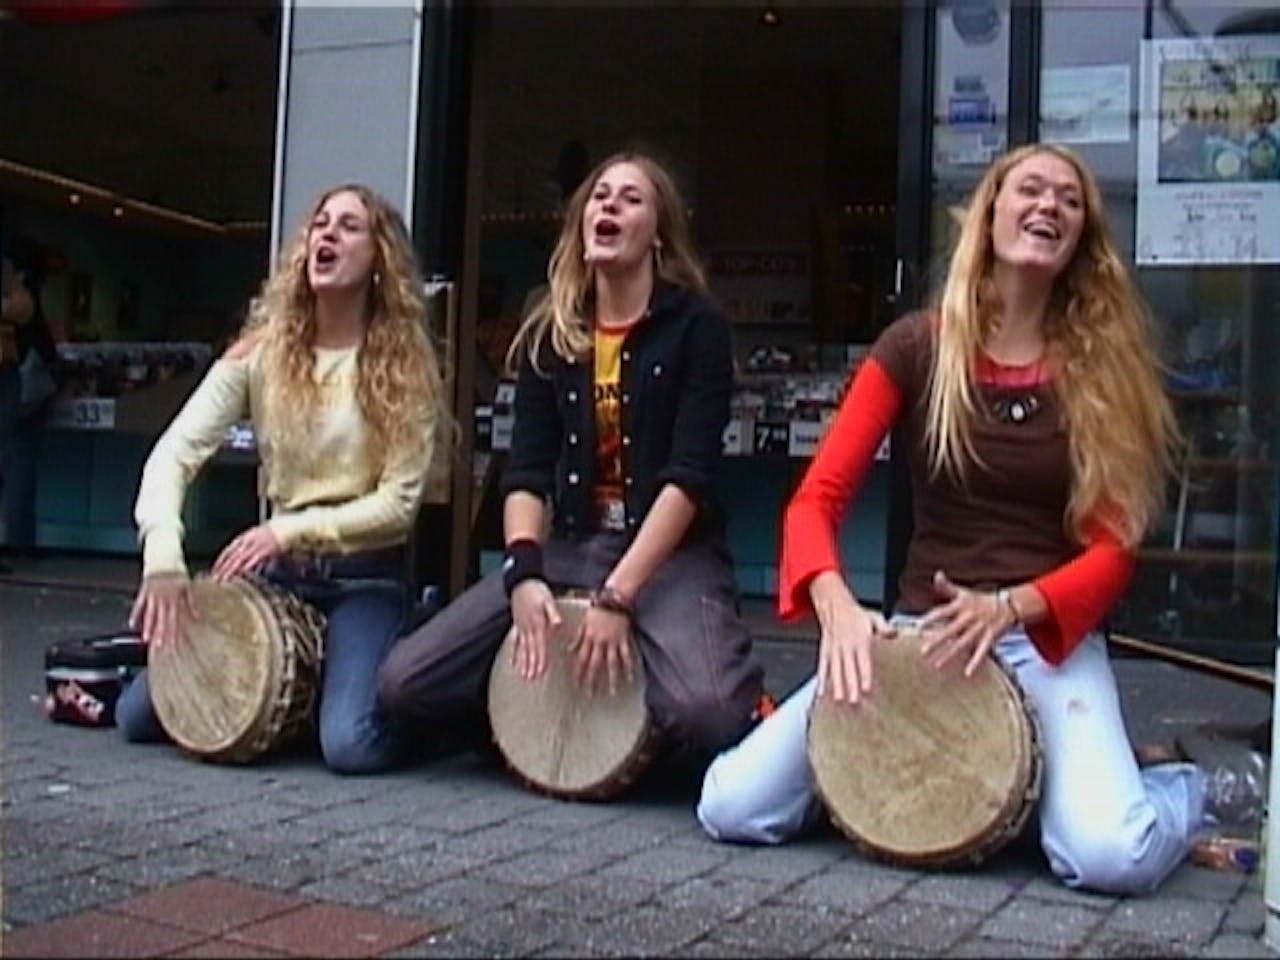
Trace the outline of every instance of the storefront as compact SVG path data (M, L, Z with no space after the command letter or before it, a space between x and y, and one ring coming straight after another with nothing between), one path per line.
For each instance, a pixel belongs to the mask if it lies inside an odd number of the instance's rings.
M610 153L632 147L651 152L672 168L683 191L713 289L733 321L739 376L720 487L731 516L730 544L743 594L766 597L776 589L777 527L783 503L813 449L825 413L833 409L860 348L892 317L899 154L899 83L883 81L901 75L901 14L893 5L779 9L766 17L758 7L495 7L475 25L473 76L481 103L476 135L484 177L469 215L479 220L475 307L478 396L488 401L527 295L545 279L546 262L560 227L559 209L589 169ZM874 602L882 598L889 465L877 466L847 528L845 554L857 590ZM481 570L496 562L500 536L494 521L476 530ZM492 435L503 445L502 403ZM496 522L496 503L483 513Z
M405 4L404 26L385 27L415 58L408 73L387 68L373 39L348 54L368 57L349 109L367 112L386 99L411 101L416 134L377 153L408 163L402 195L436 294L464 436L448 504L427 510L421 535L435 563L418 572L455 590L494 562L500 539L495 491L509 419L499 361L529 292L542 281L563 198L593 164L618 148L641 147L666 160L680 180L717 294L734 320L740 376L722 481L740 587L747 596L768 597L774 589L780 511L864 347L892 317L925 301L939 283L955 207L992 157L1009 145L1041 138L1071 144L1098 173L1114 234L1150 301L1190 449L1169 487L1169 510L1142 549L1139 572L1112 625L1134 635L1230 659L1269 663L1276 625L1278 381L1269 372L1280 314L1280 173L1275 97L1280 90L1280 27L1269 3L1114 2L1027 5L998 0L952 0L931 4L740 5ZM891 603L906 514L898 465L889 457L877 465L843 532L842 549L856 589L868 599ZM261 274L270 240L220 239L219 256L246 266L198 274L241 277L248 290ZM282 61L305 68L296 40L304 23L314 50L321 47L320 12L302 3L283 7ZM324 162L277 144L274 219L281 219L281 180L319 184ZM305 127L297 118L342 108L294 83L274 132ZM50 546L87 546L53 534L66 496L41 496L42 529ZM177 324L158 318L167 340L213 341L217 333L179 334ZM126 525L133 478L108 495ZM270 130L258 158L232 167L271 170ZM352 8L341 12L347 32L375 15ZM274 94L276 59L253 75ZM254 210L243 219L267 219L270 185Z
M1170 487L1167 513L1141 550L1138 574L1113 623L1129 634L1232 658L1270 663L1276 630L1277 451L1280 386L1274 371L1280 334L1280 129L1275 104L1280 91L1280 19L1273 4L1163 4L1046 6L1028 24L1039 59L1034 73L1039 137L1071 143L1090 163L1104 185L1111 225L1125 257L1131 257L1161 338L1168 384L1188 441L1187 453Z
M40 304L61 352L61 392L43 436L36 507L38 548L136 553L132 506L143 458L216 351L235 332L268 262L280 10L273 3L217 5L106 3L0 5L0 192L5 242L28 246L43 278ZM186 518L194 549L213 551L257 509L253 469L229 451L197 482Z
M679 174L717 293L735 320L740 376L722 491L731 507L731 542L744 595L769 596L776 585L777 518L860 352L891 317L926 300L937 289L956 207L991 158L1010 144L1042 139L1071 144L1099 174L1115 236L1150 301L1189 450L1169 488L1169 509L1142 549L1138 574L1111 626L1137 636L1234 660L1270 662L1276 620L1277 386L1268 371L1280 318L1280 168L1275 98L1280 91L1280 25L1270 4L1129 3L1024 5L988 0L956 0L928 5L692 5L654 9L496 6L477 17L470 43L473 175L466 214L478 270L462 300L463 325L476 324L478 398L487 403L500 356L527 292L541 280L565 192L584 169L616 148L635 145L658 152ZM876 468L841 535L846 567L860 595L891 602L906 514L894 465ZM1183 104L1207 124L1216 108L1218 127L1199 136L1200 167L1176 169L1191 135L1175 112ZM497 557L496 503L489 502L470 540L483 568ZM503 439L501 401L483 435Z

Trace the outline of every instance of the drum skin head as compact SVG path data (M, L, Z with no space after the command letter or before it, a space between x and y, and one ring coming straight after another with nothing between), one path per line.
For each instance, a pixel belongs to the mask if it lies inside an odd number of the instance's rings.
M600 690L589 696L580 691L573 679L574 654L568 646L577 633L588 605L585 600L561 597L557 600L563 624L549 638L548 668L540 678L529 683L518 675L512 661L515 644L515 628L509 630L491 670L489 682L489 718L496 743L513 772L535 790L568 799L599 799L611 795L635 778L627 769L642 759L650 732L642 661L632 645L632 682L621 685L615 695Z
M896 638L874 640L872 691L854 707L825 697L815 699L809 719L808 754L818 792L837 826L870 856L910 866L941 866L978 862L1018 833L1039 794L1040 760L1036 724L1017 685L992 658L982 663L972 677L963 677L961 662L936 671L919 654L920 632L900 629Z
M156 715L169 736L181 747L208 759L238 760L236 749L261 723L271 704L270 692L276 689L281 671L281 646L269 641L276 626L258 593L240 581L222 584L199 577L191 585L193 603L198 616L184 641L149 651L149 684Z

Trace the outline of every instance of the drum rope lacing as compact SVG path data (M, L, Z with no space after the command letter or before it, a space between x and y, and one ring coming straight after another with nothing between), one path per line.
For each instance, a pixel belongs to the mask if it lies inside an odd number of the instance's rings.
M310 721L318 689L318 675L323 658L325 618L315 607L259 576L251 575L244 578L280 615L275 618L280 629L285 650L282 658L283 670L279 687L270 707L269 716L262 729L247 746L247 750L255 754L265 751L281 740L301 731Z

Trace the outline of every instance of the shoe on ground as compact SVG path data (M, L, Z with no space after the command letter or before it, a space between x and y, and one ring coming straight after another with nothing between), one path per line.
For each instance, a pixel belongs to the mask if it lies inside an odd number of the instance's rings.
M1203 777L1206 818L1225 832L1256 836L1266 810L1269 781L1269 761L1265 755L1238 741L1193 735L1180 738L1179 747L1199 769Z

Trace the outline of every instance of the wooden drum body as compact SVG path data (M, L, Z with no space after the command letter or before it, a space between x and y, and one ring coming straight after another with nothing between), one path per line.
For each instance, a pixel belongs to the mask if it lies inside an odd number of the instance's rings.
M533 682L520 677L513 663L515 628L508 631L488 678L488 714L495 742L512 772L529 787L540 792L567 799L608 799L631 785L647 765L653 754L657 733L646 708L643 664L633 643L632 648L633 676L613 694L599 688L591 695L579 689L573 677L575 653L570 648L589 605L584 598L562 597L556 599L562 622L548 640L547 670Z
M972 677L965 678L958 664L936 671L918 653L923 637L918 630L900 628L897 637L872 642L873 679L871 693L854 707L817 697L809 716L808 753L818 793L837 827L868 855L900 865L940 867L979 862L1019 834L1039 797L1042 766L1037 722L1016 682L993 656L984 661Z
M149 685L154 708L161 725L179 746L203 759L233 763L248 763L310 728L318 686L318 675L323 651L324 619L318 611L289 593L258 579L237 579L223 584L200 576L190 586L197 617L182 641L149 650Z

